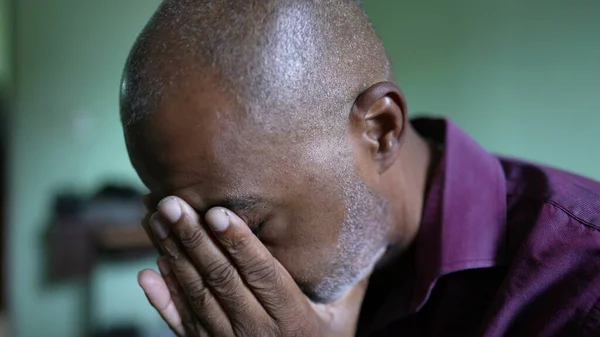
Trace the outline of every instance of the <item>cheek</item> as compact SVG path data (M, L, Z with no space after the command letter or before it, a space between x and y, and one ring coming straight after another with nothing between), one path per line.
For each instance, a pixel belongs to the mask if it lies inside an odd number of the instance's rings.
M269 247L274 255L295 278L310 275L317 277L326 272L327 267L335 256L345 212L341 190L337 191L334 184L322 184L314 185L318 180L316 179L305 184L296 186L293 194L277 217L273 220L278 230L277 240Z
M311 174L300 180L300 183L294 186L287 203L287 210L289 227L287 228L290 236L296 242L300 242L313 248L319 248L324 249L336 243L339 235L340 227L343 221L345 212L343 192L339 184L336 184L334 179L328 177L324 174Z

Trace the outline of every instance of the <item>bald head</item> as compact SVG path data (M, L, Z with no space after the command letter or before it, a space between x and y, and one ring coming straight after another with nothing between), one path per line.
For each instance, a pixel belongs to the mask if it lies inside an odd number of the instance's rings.
M411 148L407 130L406 107L402 93L391 81L393 77L385 50L360 6L351 0L165 0L136 41L126 65L121 91L121 110L127 146L133 166L155 198L177 195L201 213L214 206L228 206L250 225L261 229L257 232L262 242L290 273L305 293L315 300L326 302L335 299L370 272L379 254L392 241L399 241L404 229L393 229L405 219L406 200L423 198L398 183L402 176L399 162L404 168L417 162L412 154L407 160L398 160L400 149ZM229 200L261 200L260 207L235 209ZM407 170L407 182L415 181L415 174Z
M389 63L382 45L364 13L355 0L167 0L162 4L136 41L126 65L122 90L122 122L127 127L141 121L158 109L161 104L191 81L211 80L218 88L235 98L244 113L251 114L255 121L270 129L293 125L297 128L310 127L315 118L347 117L348 106L362 90L379 81L390 80L392 76Z

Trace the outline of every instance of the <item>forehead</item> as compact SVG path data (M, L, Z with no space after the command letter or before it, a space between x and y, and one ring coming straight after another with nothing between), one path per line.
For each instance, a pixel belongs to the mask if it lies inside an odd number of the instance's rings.
M289 143L288 134L276 134L267 132L252 121L243 107L221 92L204 88L189 94L181 93L172 96L161 105L145 124L132 154L132 160L142 179L154 193L165 194L179 193L190 194L187 198L218 199L247 195L258 196L268 194L271 198L282 191L281 186L289 183L301 176L312 175L297 164L307 153L302 145Z

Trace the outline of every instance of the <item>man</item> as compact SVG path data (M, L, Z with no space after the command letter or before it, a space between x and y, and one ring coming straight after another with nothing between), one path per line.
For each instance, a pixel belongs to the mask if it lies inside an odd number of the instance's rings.
M136 42L125 67L121 98L122 119L131 162L151 192L147 202L150 212L145 222L161 254L158 262L162 276L148 269L138 278L151 303L179 336L600 336L600 184L589 179L542 166L492 156L449 121L430 119L408 120L405 98L396 84L384 47L358 4L349 0L167 0L162 4Z

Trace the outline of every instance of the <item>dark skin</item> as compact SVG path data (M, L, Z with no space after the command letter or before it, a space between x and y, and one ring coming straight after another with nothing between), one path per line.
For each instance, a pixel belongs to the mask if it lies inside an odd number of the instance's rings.
M152 191L147 204L152 207L159 200L163 200L149 221L153 238L164 255L159 260L162 276L148 270L140 273L139 280L151 303L179 336L353 336L371 271L367 272L361 280L348 285L340 297L319 305L306 296L315 284L327 276L327 266L334 258L330 248L337 244L345 212L343 195L335 183L337 178L319 158L326 158L333 149L317 138L296 143L282 135L271 135L260 132L225 94L218 92L208 83L193 83L162 106L141 128L142 144L131 151L132 161L142 179ZM434 163L433 149L412 130L407 120L404 96L393 83L384 82L372 85L350 106L347 129L356 167L361 180L390 206L386 215L393 225L386 230L386 241L380 248L387 253L378 260L378 268L386 269L414 241L420 221L429 169ZM216 230L212 228L224 221L229 225Z

